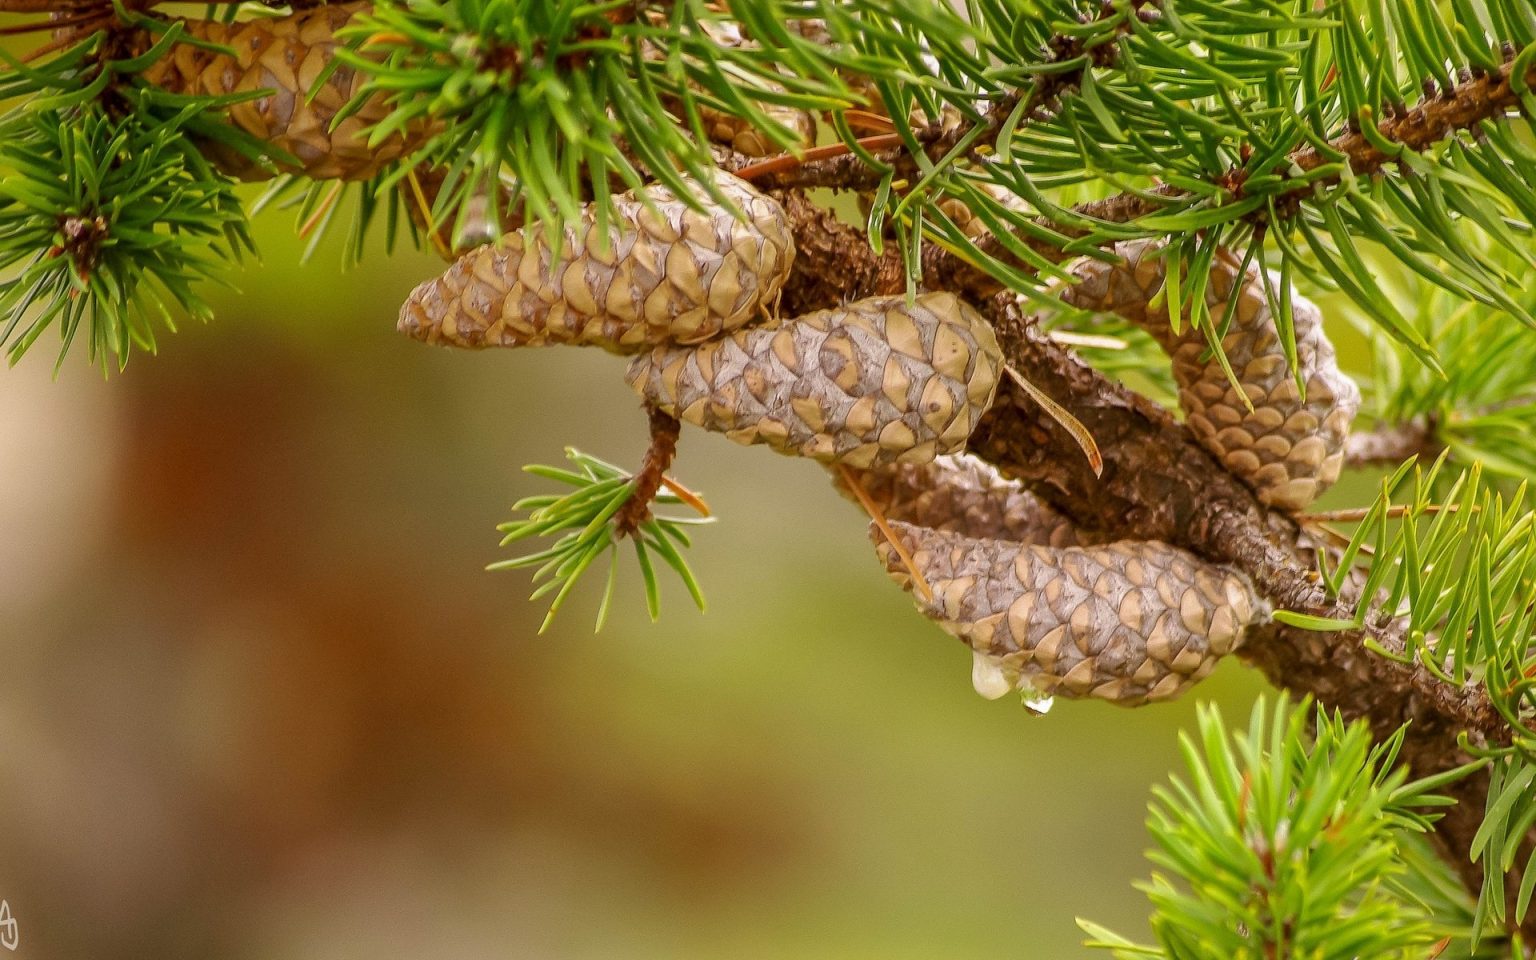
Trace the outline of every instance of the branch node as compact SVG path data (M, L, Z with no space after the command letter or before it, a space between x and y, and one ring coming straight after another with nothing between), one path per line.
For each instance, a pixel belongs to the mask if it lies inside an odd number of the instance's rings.
M680 424L677 419L654 405L647 405L651 441L640 470L633 479L634 490L630 498L614 517L616 535L621 537L634 535L642 524L651 519L651 504L665 481L665 474L673 461L680 432Z

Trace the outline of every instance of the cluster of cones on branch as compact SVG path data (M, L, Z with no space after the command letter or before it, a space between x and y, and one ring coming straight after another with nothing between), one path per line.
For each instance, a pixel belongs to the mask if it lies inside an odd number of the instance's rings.
M626 378L648 404L691 424L829 465L839 486L877 516L879 555L894 579L919 594L919 609L973 649L975 687L987 697L1018 689L1034 700L1060 694L1132 705L1174 697L1209 672L1270 611L1243 575L1161 542L1100 541L963 451L971 431L994 399L1005 361L988 323L962 299L944 291L867 299L793 318L776 318L772 307L795 258L786 216L774 200L722 171L716 184L747 216L702 212L665 193L651 208L625 197L607 236L599 236L593 217L568 226L559 246L519 235L462 257L447 273L416 288L401 314L401 329L420 340L457 346L585 344L632 356ZM1256 274L1240 275L1227 258L1216 290L1241 298L1224 341L1231 363L1250 380L1218 395L1203 386L1211 371L1185 360L1175 366L1190 417L1221 428L1196 433L1219 459L1274 505L1299 510L1336 477L1344 434L1359 397L1338 372L1312 306L1300 300L1297 319L1307 393L1294 390ZM1078 306L1115 311L1153 331L1179 360L1199 332L1171 335L1167 317L1147 306L1158 286L1144 276L1163 267L1151 244L1126 244L1118 267L1087 260L1073 269L1083 281L1060 292Z
M974 650L976 689L985 695L1096 697L1127 706L1174 697L1203 676L1270 612L1243 575L1160 542L1101 542L963 450L995 395L1006 364L989 324L961 298L944 291L867 299L793 318L776 317L778 294L793 271L795 252L789 220L776 200L719 171L712 191L697 183L696 199L723 194L736 209L699 209L661 187L618 199L607 221L588 211L552 245L549 237L518 231L464 253L440 276L417 287L401 310L400 329L419 340L458 347L588 345L631 357L626 379L649 406L732 439L819 461L877 518L879 554L893 578L919 595L919 609ZM1158 242L1120 243L1118 263L1087 259L1069 267L1077 281L1055 291L1073 307L1115 313L1147 330L1171 355L1184 411L1197 440L1271 507L1299 512L1337 478L1359 393L1337 368L1316 307L1293 295L1297 366L1287 363L1258 272L1223 250L1204 289L1212 314L1227 320L1220 342L1232 374L1211 359L1207 334L1155 307L1168 263ZM231 48L234 56L180 43L144 77L172 92L223 94L259 90L271 93L230 109L229 121L297 161L285 170L314 179L364 180L414 148L410 129L370 148L363 133L379 114L369 105L333 127L332 120L362 85L355 71L336 69L314 88L331 59L337 30L369 4L344 2L238 24L186 21L185 35ZM708 132L744 152L768 151L768 141L724 115L710 119ZM210 157L232 175L256 179L266 168L210 146Z

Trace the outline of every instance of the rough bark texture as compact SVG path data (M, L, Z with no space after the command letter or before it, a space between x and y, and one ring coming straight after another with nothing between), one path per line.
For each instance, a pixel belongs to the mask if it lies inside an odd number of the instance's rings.
M662 486L666 472L670 467L675 455L681 424L672 416L654 407L647 408L651 441L640 470L634 477L635 488L630 498L614 517L615 528L620 536L632 536L651 516L650 506Z
M860 233L842 222L829 210L813 202L800 190L782 194L781 199L791 223L797 256L792 282L786 285L781 296L781 306L784 316L797 316L871 294L896 292L904 286L904 271L899 258L893 252L879 258L871 252ZM845 257L845 250L858 255ZM936 284L937 289L954 289Z
M939 457L927 464L903 464L881 471L854 471L849 475L887 520L906 522L930 530L1058 547L1079 546L1088 543L1072 523L1031 494L1020 482L1004 478L988 462L965 454ZM861 503L842 472L832 472L834 485L845 498Z

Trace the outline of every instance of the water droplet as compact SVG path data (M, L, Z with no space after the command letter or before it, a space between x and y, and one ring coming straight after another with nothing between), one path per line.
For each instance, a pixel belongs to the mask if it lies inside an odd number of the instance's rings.
M1034 716L1043 716L1050 711L1054 703L1054 697L1037 689L1028 678L1020 678L1017 683L1023 707Z
M1025 709L1035 716L1042 716L1048 713L1054 704L1054 697L1049 695L1032 697L1027 693L1022 696L1022 702Z

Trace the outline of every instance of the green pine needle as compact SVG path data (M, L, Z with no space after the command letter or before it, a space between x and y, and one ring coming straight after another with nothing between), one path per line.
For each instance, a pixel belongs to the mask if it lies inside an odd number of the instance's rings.
M1446 781L1405 783L1406 773L1394 764L1402 733L1376 745L1365 722L1346 724L1339 715L1292 704L1283 696L1272 708L1264 697L1253 708L1248 729L1229 735L1216 707L1200 707L1197 736L1180 736L1188 774L1155 791L1147 823L1155 847L1148 855L1158 869L1142 887L1152 902L1156 946L1139 946L1095 924L1079 921L1094 946L1114 951L1118 958L1162 957L1171 960L1230 960L1234 958L1303 957L1324 960L1370 958L1421 960L1445 933L1430 921L1417 895L1407 892L1424 882L1410 872L1400 853L1436 818L1422 811L1445 802L1431 792Z
M525 471L573 488L570 492L527 497L514 504L513 510L528 512L526 517L499 525L503 546L528 538L556 538L552 546L487 566L491 570L535 568L533 600L554 594L539 633L545 632L580 578L604 553L608 553L609 571L595 626L600 631L610 613L615 585L620 538L613 519L635 492L632 475L615 466L570 447L565 453L575 470L539 465L524 467ZM681 552L692 544L684 529L689 525L712 522L708 517L679 518L653 515L630 537L644 586L647 611L653 623L660 615L660 589L653 554L678 575L699 610L706 609L702 590ZM686 501L665 491L654 498L654 505L677 505Z
M1484 817L1472 844L1471 857L1484 865L1484 879L1473 929L1478 932L1490 925L1496 927L1512 916L1516 923L1522 923L1529 910L1536 883L1536 850L1522 861L1517 855L1522 842L1536 822L1536 767L1527 756L1507 755L1497 759L1492 766ZM1507 902L1505 886L1506 874L1518 867L1523 868L1522 881L1513 904Z
M1513 750L1536 758L1536 514L1529 512L1523 484L1507 497L1486 485L1478 465L1456 476L1446 470L1447 455L1426 470L1409 461L1383 481L1380 494L1333 563L1322 562L1323 583L1334 596L1349 588L1368 600L1356 609L1356 627L1379 615L1403 618L1406 649L1396 653L1368 641L1376 654L1422 665L1450 685L1480 682L1513 731Z
M13 364L52 326L61 340L60 364L76 339L85 339L88 355L105 369L110 356L121 369L133 348L155 351L155 321L174 331L177 311L204 320L211 312L194 288L199 282L219 280L219 266L252 248L244 216L230 180L213 170L186 137L187 125L201 116L204 106L192 103L161 119L148 110L115 117L93 106L30 110L0 128L0 294L0 344Z
M679 171L705 183L713 165L698 112L702 104L742 117L788 149L795 142L791 132L769 118L762 108L775 103L813 109L849 107L855 101L830 66L841 59L835 51L786 32L784 22L811 16L799 6L767 0L729 4L725 14L702 0L660 4L574 0L384 0L342 32L354 47L338 52L339 60L371 77L337 121L375 97L384 97L393 110L371 129L376 142L396 131L425 126L434 131L414 158L448 170L432 214L437 225L473 197L487 198L490 222L501 222L508 207L521 206L530 225L541 224L557 247L564 227L579 221L588 198L607 211L614 188L643 187L649 173L680 189ZM780 44L762 48L733 47L718 41L713 31L750 14L752 21L772 20ZM867 60L848 53L841 60L869 67ZM681 188L679 194L700 203L708 199ZM797 75L780 69L809 66Z
M296 234L306 242L301 260L308 262L339 221L345 221L343 265L352 266L362 263L368 251L367 242L376 225L383 223L383 249L386 254L394 251L403 228L412 248L419 249L423 238L414 221L406 212L406 205L419 203L410 193L408 179L385 186L399 166L392 163L372 179L360 182L318 181L291 174L277 176L248 209L252 219L268 208L293 212ZM351 208L350 217L341 215L345 208Z
M1391 277L1399 300L1409 305L1408 318L1437 355L1442 375L1423 368L1399 342L1375 337L1370 375L1363 383L1368 412L1382 423L1432 425L1435 440L1445 445L1454 461L1465 466L1480 462L1487 472L1515 481L1536 481L1536 331L1499 307L1474 302L1391 263L1383 250L1371 259L1374 270ZM1485 241L1477 246L1479 256L1500 271L1526 270L1520 257ZM1525 314L1536 313L1536 285L1521 282L1508 290Z

